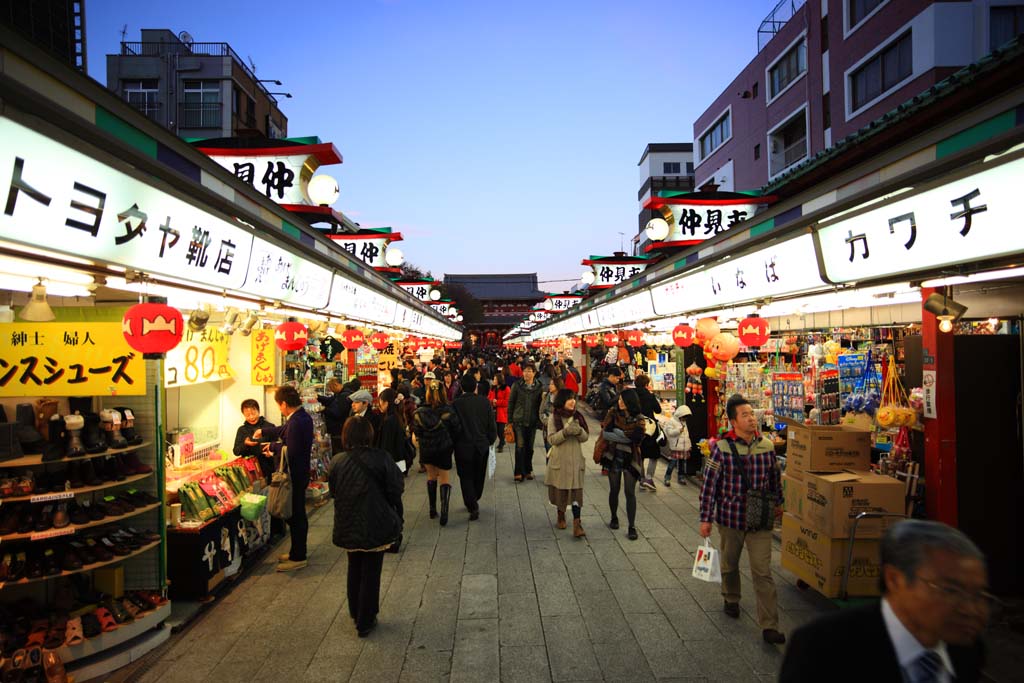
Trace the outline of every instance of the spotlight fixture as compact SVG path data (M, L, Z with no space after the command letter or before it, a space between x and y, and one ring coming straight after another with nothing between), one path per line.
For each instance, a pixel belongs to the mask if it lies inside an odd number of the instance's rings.
M209 321L210 313L208 305L205 304L198 307L191 312L188 321L188 326L191 331L196 332L200 332L205 329Z
M34 322L45 322L54 320L56 316L47 301L46 288L43 283L41 278L37 284L33 286L29 302L22 308L18 316L23 320Z
M259 317L256 311L251 311L246 319L241 325L238 331L243 336L249 336L254 328L259 322Z
M230 306L225 313L223 322L221 328L222 333L229 336L233 334L237 329L240 313L238 309Z

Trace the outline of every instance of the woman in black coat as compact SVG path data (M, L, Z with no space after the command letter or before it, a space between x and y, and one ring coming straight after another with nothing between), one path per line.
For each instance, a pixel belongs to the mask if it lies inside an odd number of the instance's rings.
M390 456L382 450L370 446L373 440L372 426L365 418L353 417L346 421L342 434L344 451L332 457L328 477L330 493L334 499L335 512L333 534L333 544L348 551L348 569L347 592L349 611L360 637L367 637L377 623L383 552L401 540L404 510L402 503L403 483L402 474Z
M397 401L398 394L395 389L387 388L380 392L378 396L379 422L380 426L379 433L375 436L374 445L390 454L395 462L404 462L406 476L412 460L412 451L408 436L404 412Z
M657 488L654 482L654 477L660 452L655 436L646 436L640 445L642 459L647 460L646 476L640 483L640 488L653 491ZM661 413L660 401L648 388L650 384L650 377L641 373L635 380L636 393L640 400L642 414L651 420L655 420L655 415Z

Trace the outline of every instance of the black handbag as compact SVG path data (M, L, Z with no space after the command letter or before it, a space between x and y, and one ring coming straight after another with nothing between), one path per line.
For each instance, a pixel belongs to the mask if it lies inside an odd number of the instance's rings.
M750 483L743 460L738 454L735 444L731 439L727 439L733 458L733 465L739 470L742 481L746 507L746 529L753 531L772 530L774 523L774 509L773 498L770 491L759 489L752 489Z

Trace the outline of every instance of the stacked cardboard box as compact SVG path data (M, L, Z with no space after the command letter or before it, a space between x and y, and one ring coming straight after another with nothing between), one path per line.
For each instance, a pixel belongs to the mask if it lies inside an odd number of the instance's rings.
M898 480L869 472L870 460L870 431L844 426L804 425L788 421L787 468L782 480L785 500L782 530L782 565L827 597L839 597L850 545L849 538L854 514L861 512L902 512L904 508L904 487ZM898 518L862 519L858 522L848 589L849 596L871 596L879 594L879 537Z

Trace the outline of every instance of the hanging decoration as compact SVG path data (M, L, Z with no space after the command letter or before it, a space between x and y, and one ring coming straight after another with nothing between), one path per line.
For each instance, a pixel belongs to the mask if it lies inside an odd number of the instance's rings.
M365 343L366 339L362 331L358 329L346 329L342 335L342 346L349 351L359 349Z
M572 348L580 348L582 344L581 338L577 336L570 337L570 344Z
M691 398L693 403L699 403L703 401L703 384L701 380L703 373L703 369L695 363L691 363L686 369L686 380L685 393Z
M770 335L770 326L766 319L755 316L751 316L742 320L739 324L738 329L740 342L745 346L750 347L760 347L766 344Z
M689 324L680 324L675 327L672 332L672 335L675 345L681 348L686 348L692 345L695 340L695 331Z
M183 335L184 320L180 311L166 304L150 303L142 303L130 307L125 313L122 320L122 333L128 345L148 358L158 358L178 345Z
M643 330L629 330L625 332L625 339L627 344L631 347L637 348L644 345Z
M695 333L695 340L698 345L704 346L716 335L720 333L720 328L715 318L710 317L700 319L697 323Z
M383 351L391 344L389 336L381 332L377 332L370 335L369 340L370 343L373 348L378 351Z
M280 324L275 331L275 343L280 350L289 351L294 351L302 349L306 346L309 336L306 326L298 322L290 321Z
M617 346L619 342L618 335L612 332L603 335L603 341L606 346Z

